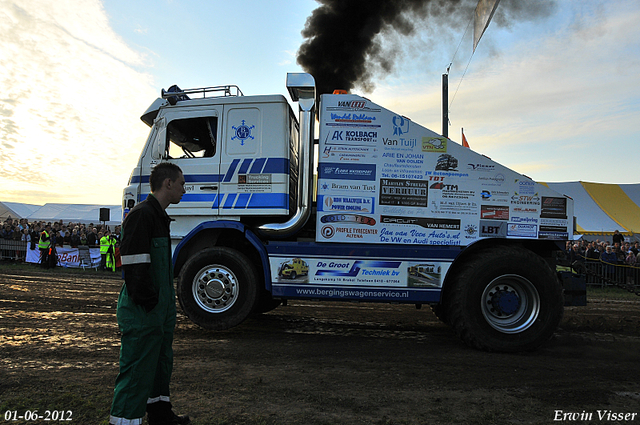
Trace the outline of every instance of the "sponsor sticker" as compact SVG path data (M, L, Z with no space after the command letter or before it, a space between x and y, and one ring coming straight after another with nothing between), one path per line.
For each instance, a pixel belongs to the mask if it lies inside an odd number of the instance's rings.
M501 186L505 181L505 176L500 173L496 173L498 174L488 176L483 174L478 176L478 180L482 182L484 186Z
M377 118L375 116L365 113L330 113L330 119L337 123L363 124L369 124L375 122Z
M505 220L509 220L509 207L504 206L481 205L481 218L484 219Z
M508 223L507 236L516 237L533 238L537 238L537 226L532 224Z
M351 164L329 163L324 163L319 165L319 178L324 179L358 180L374 181L376 177L376 164Z
M238 174L238 191L246 193L265 193L272 192L272 174Z
M407 118L399 115L395 115L392 119L393 131L393 135L398 135L400 136L409 132L410 126L410 120Z
M317 210L323 212L344 212L365 213L370 214L374 212L374 206L375 202L373 197L349 196L328 196L318 195Z
M486 172L490 172L495 171L495 165L486 164L478 163L468 163L467 165L467 169L475 171Z
M547 197L543 196L542 199L541 212L540 217L545 218L563 219L567 219L566 208L566 198L551 197Z
M376 191L376 185L372 183L354 182L350 183L342 182L320 182L319 185L319 190L324 192L329 191L333 192L338 191L368 192L373 193Z
M363 239L369 235L378 235L378 230L374 228L351 227L343 226L336 226L335 230L336 234L338 234L345 238L350 239Z
M533 206L512 206L512 213L515 215L531 214L538 215L539 211L537 207Z
M422 152L441 153L447 153L447 145L448 139L444 137L422 137Z
M352 145L356 144L371 145L375 145L378 140L378 131L358 130L332 130L327 136L327 140L325 140L325 145Z
M517 187L517 191L516 195L536 195L535 188L536 183L530 180L522 180L516 179Z
M362 99L356 100L338 100L335 106L327 106L326 111L354 111L375 112L379 112L382 110L379 108L373 108L366 100Z
M362 224L372 226L376 225L376 221L374 218L355 214L331 214L322 216L320 220L323 223L344 223L346 222Z
M387 179L383 178L380 181L379 205L386 205L420 207L426 207L428 202L428 181L395 179Z
M417 139L413 138L406 138L402 137L396 138L383 137L382 140L385 150L413 150L417 143Z
M427 229L450 230L460 230L460 220L456 219L436 218L409 217L391 216L381 216L380 219L381 223L386 224L403 224L416 225Z
M425 287L441 287L441 276L442 268L440 263L434 263L428 262L426 263L411 264L408 268L408 286L420 288Z
M514 222L515 223L523 223L538 224L539 220L537 217L527 217L513 216L510 221Z
M507 191L492 190L484 189L481 192L481 197L483 202L500 203L507 204L509 203L510 193Z
M458 159L449 154L443 154L438 157L436 165L434 170L449 171L457 171L458 165Z
M480 220L480 237L491 237L506 238L507 234L507 223L503 221L485 220Z

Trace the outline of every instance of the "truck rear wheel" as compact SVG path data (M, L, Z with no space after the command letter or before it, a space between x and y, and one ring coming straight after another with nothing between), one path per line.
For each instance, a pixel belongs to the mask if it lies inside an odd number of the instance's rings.
M562 317L564 305L561 286L548 264L538 255L523 248L517 247L498 246L485 250L468 261L455 276L447 304L447 319L456 332L467 345L484 350L510 352L530 350L535 349L552 336Z
M253 311L259 298L258 275L248 258L237 250L221 247L217 247L203 250L187 261L180 273L178 280L178 296L181 307L190 320L206 329L215 330L224 330L236 326L246 319Z

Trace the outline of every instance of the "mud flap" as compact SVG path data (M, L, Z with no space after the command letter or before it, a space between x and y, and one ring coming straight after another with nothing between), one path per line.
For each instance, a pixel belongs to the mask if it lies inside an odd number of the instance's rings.
M564 289L564 306L587 306L586 291L586 279L584 274L579 275L568 271L563 271L558 273Z

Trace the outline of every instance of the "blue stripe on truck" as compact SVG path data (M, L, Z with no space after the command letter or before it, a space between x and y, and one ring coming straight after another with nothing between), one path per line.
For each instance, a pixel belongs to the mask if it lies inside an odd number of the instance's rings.
M240 165L240 159L234 159L231 163L226 173L212 174L184 174L186 183L205 183L230 182L236 173L241 174L289 174L289 160L286 158L257 158L253 159L244 159ZM140 183L149 184L149 175L140 176L135 174L131 179L131 184Z

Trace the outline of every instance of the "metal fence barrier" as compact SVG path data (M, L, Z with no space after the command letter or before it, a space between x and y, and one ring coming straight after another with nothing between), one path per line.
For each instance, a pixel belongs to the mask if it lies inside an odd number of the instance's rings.
M0 260L4 260L25 261L27 249L29 244L29 242L0 239Z
M602 287L615 285L616 284L640 286L640 267L626 265L624 264L612 264L603 262L599 260L589 259L585 259L584 263L588 271L593 272L586 275L586 281L587 285L598 286Z

